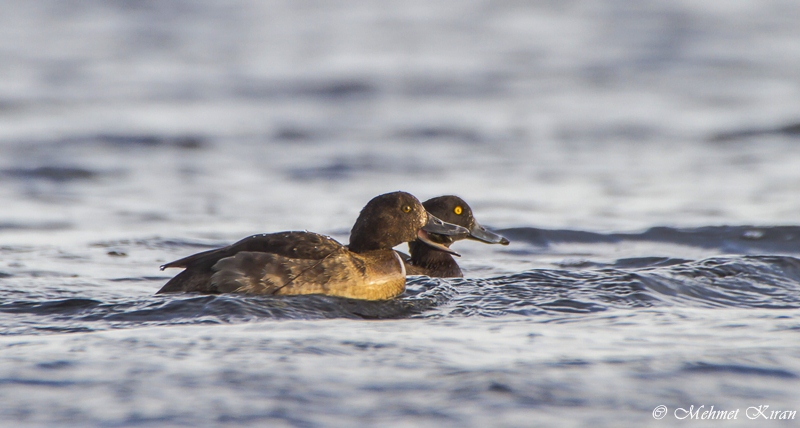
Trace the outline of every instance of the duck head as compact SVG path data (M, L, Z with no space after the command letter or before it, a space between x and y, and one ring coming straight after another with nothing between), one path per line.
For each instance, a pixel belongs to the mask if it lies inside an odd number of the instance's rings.
M393 192L377 196L369 201L362 210L351 231L349 246L351 251L360 252L383 249L389 249L404 242L414 241L418 238L422 241L438 250L456 254L445 245L432 240L430 236L460 236L467 237L471 232L466 228L445 222L428 213L416 197L406 192Z
M492 244L509 245L508 239L488 230L477 222L469 205L462 199L453 195L447 195L429 199L422 204L426 210L446 222L461 226L468 230L468 234L437 235L432 233L429 237L431 240L444 246L448 247L454 242L463 239L470 239Z

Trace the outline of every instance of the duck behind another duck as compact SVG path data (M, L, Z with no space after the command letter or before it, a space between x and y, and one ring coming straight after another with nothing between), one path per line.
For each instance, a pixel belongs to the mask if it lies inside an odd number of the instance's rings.
M450 236L430 234L427 238L448 248L454 242L463 239L471 239L491 244L509 245L509 241L505 238L486 229L477 222L469 205L461 198L451 195L447 195L429 199L422 204L428 212L447 222L464 227L469 230L469 235L455 234ZM458 255L454 252L445 252L431 247L419 239L409 243L410 256L404 258L408 275L425 275L431 277L463 277L463 273L451 254Z

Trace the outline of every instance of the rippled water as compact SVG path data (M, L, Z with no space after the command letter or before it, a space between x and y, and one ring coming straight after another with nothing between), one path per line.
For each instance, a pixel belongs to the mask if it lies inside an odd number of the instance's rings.
M800 3L789 1L650 2L347 2L347 6L299 2L24 2L0 17L0 326L0 426L586 426L784 426L798 421L751 419L752 408L800 411L800 108ZM255 233L309 229L344 241L361 207L374 195L402 189L423 198L455 193L469 201L479 221L513 241L509 247L457 242L464 279L409 278L405 295L387 302L363 302L320 296L153 295L175 272L157 270L160 264ZM740 411L735 421L678 420L690 406ZM669 409L663 419L653 418L659 404Z

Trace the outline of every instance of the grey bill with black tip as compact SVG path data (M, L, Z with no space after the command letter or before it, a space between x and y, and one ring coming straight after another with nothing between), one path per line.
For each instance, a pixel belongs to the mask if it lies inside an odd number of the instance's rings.
M428 219L426 225L421 228L418 232L417 235L420 240L426 244L438 250L460 257L458 253L444 245L435 242L431 240L428 234L433 233L440 235L459 237L470 236L470 231L463 227L449 223L447 223L428 213Z
M490 231L479 224L476 221L471 229L470 227L468 238L491 244L495 244L508 245L509 243L508 239L495 233Z

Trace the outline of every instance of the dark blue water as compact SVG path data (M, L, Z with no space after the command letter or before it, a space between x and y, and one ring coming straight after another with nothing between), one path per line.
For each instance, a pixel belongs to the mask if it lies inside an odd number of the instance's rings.
M349 2L345 5L289 2L31 2L7 7L0 19L0 359L0 426L789 426L798 419L768 420L800 409L800 85L795 72L800 66L800 3L780 0L760 3L588 2ZM512 240L509 247L457 242L464 279L408 278L406 294L388 302L366 302L321 296L153 295L175 272L158 270L161 264L256 233L309 229L344 241L361 207L375 195L405 189L422 199L456 193L468 201L480 222ZM731 421L680 419L690 407L740 412ZM664 419L654 418L654 409L666 405Z

